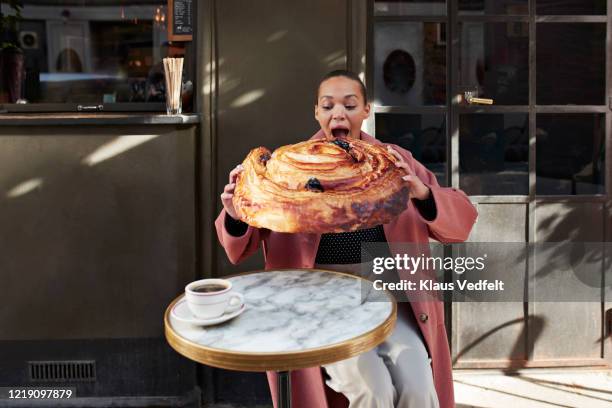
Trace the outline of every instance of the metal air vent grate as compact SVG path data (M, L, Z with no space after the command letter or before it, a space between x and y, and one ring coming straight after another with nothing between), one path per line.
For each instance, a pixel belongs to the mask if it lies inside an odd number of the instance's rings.
M96 381L96 370L95 361L81 361L32 361L28 362L28 369L30 381L36 381L43 382L50 381L55 382L78 381Z

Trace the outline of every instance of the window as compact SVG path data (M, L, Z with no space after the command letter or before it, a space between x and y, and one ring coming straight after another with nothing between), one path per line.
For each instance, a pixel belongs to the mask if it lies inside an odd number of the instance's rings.
M168 56L185 58L183 108L188 113L192 108L193 69L191 43L170 43L167 39L167 6L165 0L22 0L23 8L19 11L2 1L2 28L0 36L0 102L6 110L42 110L71 111L82 105L93 107L103 106L103 110L164 110L165 88L162 58Z
M569 196L593 196L585 199L600 200L609 193L606 181L606 159L606 140L610 140L609 122L612 99L609 81L611 62L608 5L607 0L504 0L374 0L371 17L373 38L368 53L367 77L372 88L374 117L367 127L381 140L404 147L435 174L441 184L459 187L476 200L503 202L532 202L537 198L552 200Z

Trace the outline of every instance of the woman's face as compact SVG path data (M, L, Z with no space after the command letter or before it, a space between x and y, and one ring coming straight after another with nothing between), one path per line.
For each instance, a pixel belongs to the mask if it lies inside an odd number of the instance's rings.
M317 103L315 106L315 117L324 133L327 138L339 137L360 138L360 131L362 123L369 115L370 109L370 105L365 103L365 99L361 92L360 84L357 81L341 76L330 78L322 82L319 87Z

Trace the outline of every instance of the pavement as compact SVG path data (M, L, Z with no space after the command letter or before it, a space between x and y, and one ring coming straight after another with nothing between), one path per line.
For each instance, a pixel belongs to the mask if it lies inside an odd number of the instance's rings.
M555 407L590 408L612 408L612 370L603 370L595 371L591 370L545 369L524 369L512 375L507 375L502 372L494 370L454 370L455 396L458 408L548 408Z
M612 370L554 369L524 369L509 375L497 370L455 370L453 374L455 387L456 408L548 408L555 407L578 408L612 408ZM271 405L245 406L230 404L215 404L206 406L206 408L271 408Z

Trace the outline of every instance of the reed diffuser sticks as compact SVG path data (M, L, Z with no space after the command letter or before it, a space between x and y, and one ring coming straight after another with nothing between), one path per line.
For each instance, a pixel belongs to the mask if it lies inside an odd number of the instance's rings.
M164 58L163 61L166 85L166 104L167 114L170 115L180 114L182 112L181 101L182 82L183 58Z

